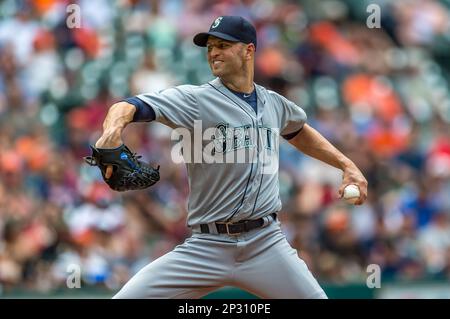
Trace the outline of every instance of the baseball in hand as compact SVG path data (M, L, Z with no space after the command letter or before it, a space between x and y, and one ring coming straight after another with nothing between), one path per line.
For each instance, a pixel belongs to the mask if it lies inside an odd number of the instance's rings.
M351 204L355 204L355 202L359 199L360 195L359 187L353 184L349 184L351 185L347 185L344 189L344 193L343 197L346 201L347 203Z

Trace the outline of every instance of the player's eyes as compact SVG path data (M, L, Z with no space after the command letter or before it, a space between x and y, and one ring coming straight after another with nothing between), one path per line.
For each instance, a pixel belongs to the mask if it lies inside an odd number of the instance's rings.
M231 46L227 43L220 43L218 44L206 46L206 50L209 52L211 52L213 48L217 48L221 50L227 49Z
M214 48L212 47L216 47L220 49L225 49L229 47L230 47L230 45L226 43L222 43L215 45L207 46L207 51L210 52Z

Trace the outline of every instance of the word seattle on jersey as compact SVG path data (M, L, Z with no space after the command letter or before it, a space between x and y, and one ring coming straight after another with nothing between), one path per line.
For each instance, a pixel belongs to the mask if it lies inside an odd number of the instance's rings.
M176 142L173 146L171 152L172 160L176 163L203 163L207 164L224 163L263 163L266 175L278 171L279 129L260 126L255 127L250 124L234 127L227 123L220 122L213 127L203 128L202 121L194 121L194 127L193 131L183 128L177 128L172 131L171 140Z

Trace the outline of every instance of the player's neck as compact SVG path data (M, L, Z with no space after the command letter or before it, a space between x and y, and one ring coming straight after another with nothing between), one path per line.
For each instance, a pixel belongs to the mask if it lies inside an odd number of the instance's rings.
M233 77L220 78L223 84L228 88L236 92L246 93L248 94L253 92L254 88L253 80L253 76L237 76Z

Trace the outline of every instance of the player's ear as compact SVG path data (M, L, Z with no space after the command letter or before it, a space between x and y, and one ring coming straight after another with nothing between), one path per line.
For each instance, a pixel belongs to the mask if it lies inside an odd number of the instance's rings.
M255 49L255 47L253 43L249 43L251 44L246 44L245 49L245 56L247 59L251 59L254 55Z

